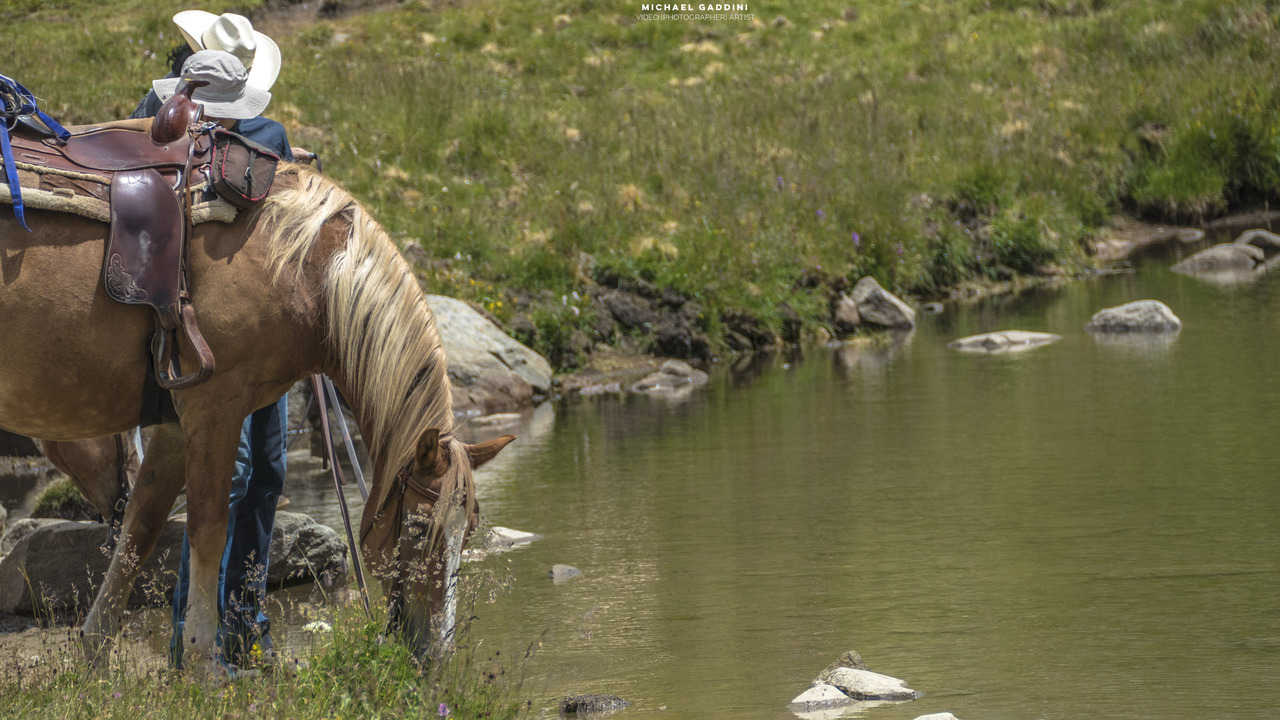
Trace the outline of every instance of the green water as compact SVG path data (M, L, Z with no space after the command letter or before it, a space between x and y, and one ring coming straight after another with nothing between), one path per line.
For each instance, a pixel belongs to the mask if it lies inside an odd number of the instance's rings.
M634 703L620 718L793 718L785 705L845 650L859 650L872 669L901 678L925 695L915 702L849 709L843 717L902 720L947 710L963 720L1272 718L1280 707L1280 490L1276 486L1280 436L1274 425L1280 387L1269 375L1280 349L1280 276L1224 287L1168 273L1167 266L1191 247L1153 250L1136 271L945 309L899 342L876 348L834 348L716 368L711 384L682 400L598 398L543 407L513 430L521 439L480 472L482 511L490 523L540 533L541 542L467 567L469 588L507 587L473 609L482 658L500 650L513 669L524 668L535 717L567 693L614 693ZM1162 299L1184 320L1184 330L1170 343L1101 342L1081 329L1095 310L1142 298ZM946 348L952 338L1005 328L1059 333L1062 341L1020 355L970 356ZM292 507L340 528L327 474L298 460L287 490ZM554 584L547 573L556 562L581 568L582 576ZM531 663L518 660L528 646L541 642ZM280 634L292 636L290 618L281 617Z
M512 589L477 609L476 634L509 656L541 638L528 683L537 710L570 693L611 693L633 701L628 718L789 718L787 703L844 650L857 649L873 669L904 679L925 696L915 702L851 710L846 716L893 720L949 710L962 718L1271 718L1280 708L1280 490L1275 485L1280 436L1274 425L1280 390L1269 374L1276 356L1280 278L1224 288L1168 272L1171 249L1154 254L1136 273L1103 277L923 316L914 337L890 348L830 350L759 360L750 368L718 371L710 385L684 401L595 399L543 410L508 456L481 473L483 511L491 523L544 534L546 539L479 566L507 573ZM1172 343L1112 344L1096 340L1081 329L1095 310L1146 297L1163 300L1185 321ZM949 350L946 341L977 332L1016 328L1062 334L1060 342L1019 356L973 356ZM584 575L558 585L547 577L552 563L575 565Z

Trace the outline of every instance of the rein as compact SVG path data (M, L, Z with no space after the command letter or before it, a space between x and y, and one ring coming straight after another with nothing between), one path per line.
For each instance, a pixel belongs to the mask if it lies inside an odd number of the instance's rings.
M372 619L372 614L367 587L363 574L360 557L351 524L348 507L342 487L345 484L339 462L334 449L328 421L328 411L320 376L314 374L310 378L314 397L318 403L326 458L329 464L339 503L363 604L367 615ZM353 454L352 461L358 462Z
M30 233L30 230L25 221L24 206L9 137L9 130L23 120L32 122L30 115L42 122L60 141L65 141L69 136L69 132L37 107L36 99L32 93L16 81L0 74L0 155L3 159L3 168L12 199L13 211L18 222Z

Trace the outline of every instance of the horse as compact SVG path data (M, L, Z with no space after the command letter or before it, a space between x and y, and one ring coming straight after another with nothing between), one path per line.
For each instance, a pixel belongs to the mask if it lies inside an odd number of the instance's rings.
M201 384L172 392L179 421L152 428L108 572L83 624L84 653L100 667L142 560L150 554L178 492L186 485L191 556L191 589L184 632L184 666L222 674L216 647L218 569L226 538L229 492L241 422L250 412L274 402L302 377L327 373L350 403L370 455L372 482L358 532L365 564L382 583L395 629L419 657L447 642L446 630L432 625L444 612L447 575L457 564L462 536L474 529L478 515L473 473L515 438L509 435L470 445L457 438L444 349L424 292L392 240L361 204L335 182L303 166L283 164L267 199L230 223L202 222L189 232L186 262L189 292L204 338L216 359L216 370ZM110 301L101 281L107 225L75 215L28 209L29 234L14 218L0 218L0 336L6 337L6 352L0 355L0 427L44 440L73 441L123 433L139 424L153 319L147 309ZM179 364L196 368L199 359L188 343L179 343Z
M82 494L99 513L104 521L118 531L140 463L139 456L131 439L123 433L106 437L74 441L33 440L52 465L70 478Z

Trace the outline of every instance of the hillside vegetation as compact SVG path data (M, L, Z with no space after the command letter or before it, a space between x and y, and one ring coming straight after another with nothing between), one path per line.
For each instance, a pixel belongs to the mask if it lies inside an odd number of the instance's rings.
M1119 0L973 0L749 2L747 12L711 20L649 19L638 1L421 0L379 6L303 24L271 24L281 3L210 1L203 8L245 12L278 40L286 61L268 114L286 123L295 144L320 152L326 170L365 202L421 268L427 288L481 304L519 337L568 367L598 343L644 348L644 328L619 326L595 300L605 288L624 287L681 300L707 342L692 354L718 354L737 325L792 340L824 334L833 296L865 274L900 293L931 297L968 282L1087 270L1090 250L1117 213L1192 223L1272 200L1280 184L1280 99L1268 79L1278 74L1277 4L1262 2ZM164 0L8 0L0 14L0 72L19 79L43 99L46 110L68 123L124 116L165 67L164 54L180 37L168 18L188 4Z

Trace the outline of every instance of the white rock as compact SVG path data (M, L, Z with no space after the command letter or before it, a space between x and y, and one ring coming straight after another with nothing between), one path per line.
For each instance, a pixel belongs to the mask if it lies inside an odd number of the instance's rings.
M492 526L485 538L487 546L501 546L510 547L529 544L543 537L535 533L527 532L499 526Z
M1181 321L1168 306L1158 300L1141 300L1098 311L1090 320L1085 329L1091 332L1178 332L1182 325Z
M951 348L967 352L1006 353L1021 352L1052 343L1062 339L1060 335L1028 331L1010 330L970 336L953 341L947 345Z
M949 712L944 712L940 713L936 713L919 716L914 720L959 720L956 716Z
M859 700L912 700L919 696L917 692L907 687L904 681L893 677L870 671L850 668L838 668L827 675L828 682L850 697Z
M846 706L854 702L851 698L839 689L832 685L819 682L792 700L788 708L794 711L807 711L825 708Z

